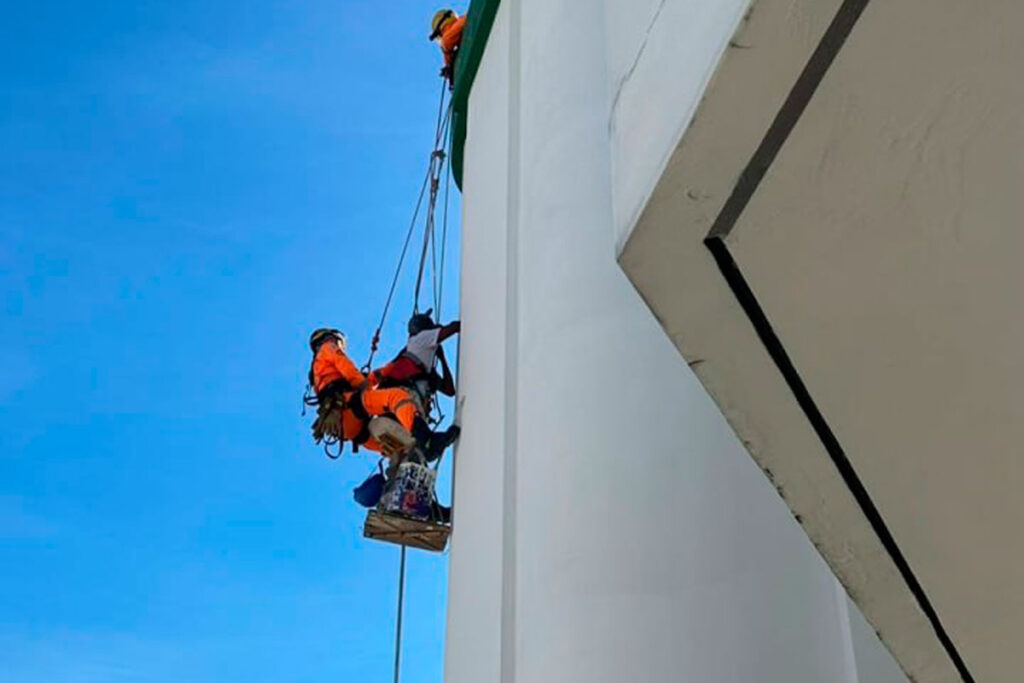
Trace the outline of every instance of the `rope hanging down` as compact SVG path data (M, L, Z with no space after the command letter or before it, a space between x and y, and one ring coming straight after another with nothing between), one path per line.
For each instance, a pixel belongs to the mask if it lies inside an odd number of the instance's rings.
M435 271L437 283L435 298L435 315L437 320L442 319L442 298L446 256L446 249L448 230L448 217L449 197L452 178L452 171L451 164L449 164L446 173L445 189L442 222L442 229L440 249L440 264L439 269Z
M419 311L419 303L423 277L425 270L428 246L432 249L431 255L433 260L434 233L436 206L441 177L447 157L444 148L444 142L447 138L448 126L450 122L450 108L449 113L440 124L435 145L435 149L431 156L432 166L429 178L430 186L430 195L419 265L414 296L414 313ZM436 300L437 290L437 278L436 261L433 262L432 273L434 281L432 286Z
M403 614L406 562L406 546L402 545L401 550L399 577L399 588L396 621L396 630L394 664L394 675L393 679L394 683L400 683L401 648L402 638Z
M419 262L413 311L417 313L421 285L425 266L427 245L433 240L434 218L440 177L444 169L447 156L445 149L448 143L451 118L451 104L444 108L448 89L446 85L442 84L436 124L434 146L423 182L421 186L415 206L388 292L380 319L371 341L370 353L366 363L363 367L364 372L369 372L374 357L379 347L380 335L387 318L404 264L412 237L415 232L423 201L429 190L429 194L424 231L424 244ZM436 269L432 269L435 282L437 278ZM445 224L444 233L448 232ZM445 221L448 216L445 210Z
M419 312L419 304L428 251L431 257L432 290L435 315L440 318L444 266L447 237L448 204L451 179L451 168L446 166L451 117L451 104L445 110L445 101L448 90L447 84L443 82L439 102L434 144L427 170L403 244L378 325L372 338L369 356L363 368L364 373L369 373L375 355L379 347L380 335L388 315L425 196L428 196L423 238L414 293L413 314ZM394 683L399 683L401 659L406 560L406 545L401 548L395 643L394 670ZM440 247L440 269L437 260L435 236L435 212L442 174L446 176ZM442 458L438 458L434 466L435 470L439 467Z

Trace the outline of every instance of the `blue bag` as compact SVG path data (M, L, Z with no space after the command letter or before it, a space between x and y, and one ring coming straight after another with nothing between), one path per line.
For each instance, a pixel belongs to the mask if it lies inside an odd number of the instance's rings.
M353 490L353 495L356 502L360 505L367 508L372 508L376 506L382 497L386 481L385 477L382 471L378 471ZM383 470L382 465L379 470Z

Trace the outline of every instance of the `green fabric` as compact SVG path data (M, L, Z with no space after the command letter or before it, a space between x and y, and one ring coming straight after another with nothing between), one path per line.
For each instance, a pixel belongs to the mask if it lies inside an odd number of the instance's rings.
M472 0L467 15L467 20L462 42L455 66L455 83L452 102L452 139L450 164L457 186L462 189L464 150L467 128L469 95L481 61L500 2L500 0Z

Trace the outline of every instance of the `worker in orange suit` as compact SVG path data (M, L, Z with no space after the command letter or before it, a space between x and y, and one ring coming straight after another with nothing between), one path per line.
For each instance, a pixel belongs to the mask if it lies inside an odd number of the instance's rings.
M443 9L434 14L431 24L432 31L429 37L431 41L438 41L444 57L444 66L441 72L442 76L448 79L450 86L454 86L454 68L457 55L462 42L466 21L465 16L460 16L451 9Z
M346 338L339 330L322 328L312 332L310 346L314 355L309 374L309 383L316 396L310 403L318 407L318 417L314 425L314 437L319 441L325 434L353 443L353 450L363 445L369 450L381 452L381 446L369 436L368 425L371 418L379 416L393 417L417 440L429 461L435 459L458 437L459 429L455 425L443 432L433 432L419 413L415 402L407 391L399 388L385 389L368 389L366 378L346 354Z

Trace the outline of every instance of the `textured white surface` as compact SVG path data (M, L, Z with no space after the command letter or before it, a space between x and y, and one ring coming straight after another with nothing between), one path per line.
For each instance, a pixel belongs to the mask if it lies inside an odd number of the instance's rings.
M1024 559L1024 537L1020 532L1024 479L1024 169L1024 5L1014 0L994 0L977 7L950 0L871 4L729 239L735 258L974 675L981 681L1019 681L1024 667L1024 594L1017 582Z
M716 64L748 5L748 0L645 0L641 2L605 1L609 32L608 48L612 103L609 124L612 154L614 226L618 247L624 242L690 120Z
M727 241L733 255L977 680L1016 681L1023 664L1018 642L1024 629L1024 594L1014 582L1024 549L1018 529L1024 434L1024 305L1022 159L1024 144L1023 5L1007 0L978 4L915 1L871 4ZM744 19L685 135L680 141L621 251L620 261L677 346L689 360L752 455L770 475L817 545L907 670L922 682L960 680L900 575L846 488L701 242L839 5L835 0L760 0Z
M508 15L506 2L496 19L478 75L479 88L469 111L467 149L473 152L467 160L464 182L460 315L464 325L459 348L459 378L462 432L455 451L454 512L449 580L446 681L492 682L500 680L503 556L502 552L505 383L505 355L506 265L508 117Z
M621 43L609 50L607 35L628 36L638 55L644 36L613 21L631 2L607 0L604 14L577 0L530 0L503 3L472 93L465 167L461 372L464 432L458 448L446 666L447 683L679 681L813 683L851 681L850 628L829 571L615 263L611 119L617 77L610 71L634 63ZM725 21L703 60L709 65L731 29ZM885 650L870 636L863 646L884 659Z
M836 469L702 242L711 225L838 9L840 0L760 0L745 17L723 58L684 137L680 141L620 255L620 263L683 355L688 359L738 435L794 511L801 516L804 527L906 670L925 682L960 680L927 619Z

